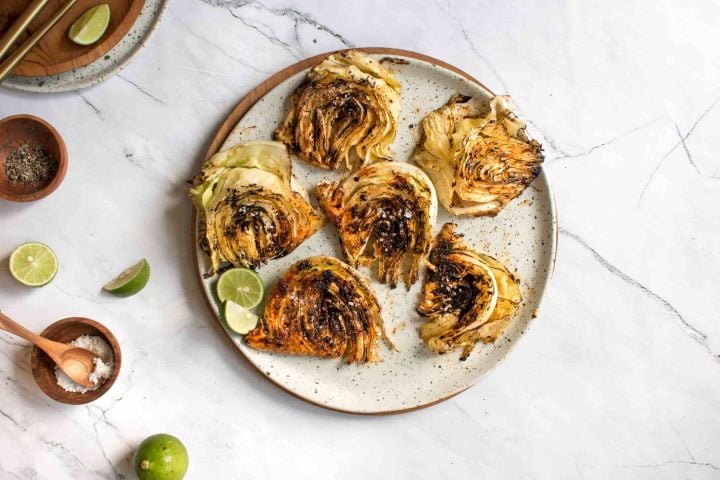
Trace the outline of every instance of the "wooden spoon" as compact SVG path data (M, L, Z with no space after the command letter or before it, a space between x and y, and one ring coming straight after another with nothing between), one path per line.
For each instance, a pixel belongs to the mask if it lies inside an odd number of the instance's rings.
M49 340L30 331L1 312L0 313L0 329L7 331L20 337L34 344L48 355L71 380L87 388L92 388L97 386L89 378L95 367L94 359L99 357L94 353L86 349L81 348Z

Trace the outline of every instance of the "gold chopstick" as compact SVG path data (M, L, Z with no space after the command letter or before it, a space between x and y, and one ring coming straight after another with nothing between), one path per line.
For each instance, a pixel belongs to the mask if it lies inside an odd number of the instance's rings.
M49 1L50 0L34 0L23 12L13 24L0 39L0 60L7 53L17 39L27 28L30 24L37 16Z
M67 13L77 0L69 0L58 10L36 31L19 47L8 57L6 61L0 64L0 82L4 80L5 78L25 56L60 19Z

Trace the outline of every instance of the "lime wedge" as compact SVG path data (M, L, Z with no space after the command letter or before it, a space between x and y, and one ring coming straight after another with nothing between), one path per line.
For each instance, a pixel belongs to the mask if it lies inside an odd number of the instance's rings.
M262 300L264 293L264 287L261 279L254 271L244 268L233 268L223 273L220 277L217 286L217 293L218 297L221 302L229 301L233 302L246 309L251 309L257 306Z
M56 256L50 248L42 243L30 242L21 245L11 254L9 264L10 271L13 277L19 282L24 285L34 287L39 287L48 284L55 276L58 270L58 261Z
M231 301L226 301L224 305L224 315L226 323L233 332L240 334L246 334L255 328L257 325L259 318L258 316L249 310Z
M69 31L69 38L78 45L90 45L98 41L104 34L109 24L111 14L110 7L106 4L102 4L91 8L84 13L73 23Z
M123 272L117 277L103 287L105 291L119 297L127 297L135 294L141 291L148 283L150 275L150 267L147 261L144 259Z

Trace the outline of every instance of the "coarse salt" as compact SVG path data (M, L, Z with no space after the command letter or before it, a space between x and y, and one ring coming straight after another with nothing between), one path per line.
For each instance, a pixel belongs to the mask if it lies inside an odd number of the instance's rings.
M68 392L84 393L95 390L101 386L107 378L111 377L114 367L114 355L111 347L103 338L96 336L83 335L70 342L69 345L86 349L96 354L99 357L94 359L94 371L89 376L89 380L96 386L88 388L75 382L71 379L57 366L55 368L55 373L58 385Z

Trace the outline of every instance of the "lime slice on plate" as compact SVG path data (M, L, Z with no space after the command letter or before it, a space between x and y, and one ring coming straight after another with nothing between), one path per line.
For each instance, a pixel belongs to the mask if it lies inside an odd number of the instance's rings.
M221 302L229 301L233 302L246 309L252 309L261 303L264 293L264 288L263 283L259 276L253 271L246 268L233 268L223 273L220 277L217 286L217 293L218 297Z
M110 7L106 4L101 4L89 9L73 23L69 31L69 38L77 44L85 46L90 45L98 41L104 34L109 24L111 14Z
M119 297L127 297L135 294L141 291L148 283L150 275L150 267L147 261L144 259L126 270L113 280L103 287L105 291Z
M231 301L226 301L224 305L224 315L226 323L233 332L244 335L254 329L257 325L259 318L258 316L249 310Z
M50 248L42 243L30 242L21 245L11 254L9 264L11 274L17 281L26 286L37 287L48 284L55 276L58 270L58 261L56 256Z

